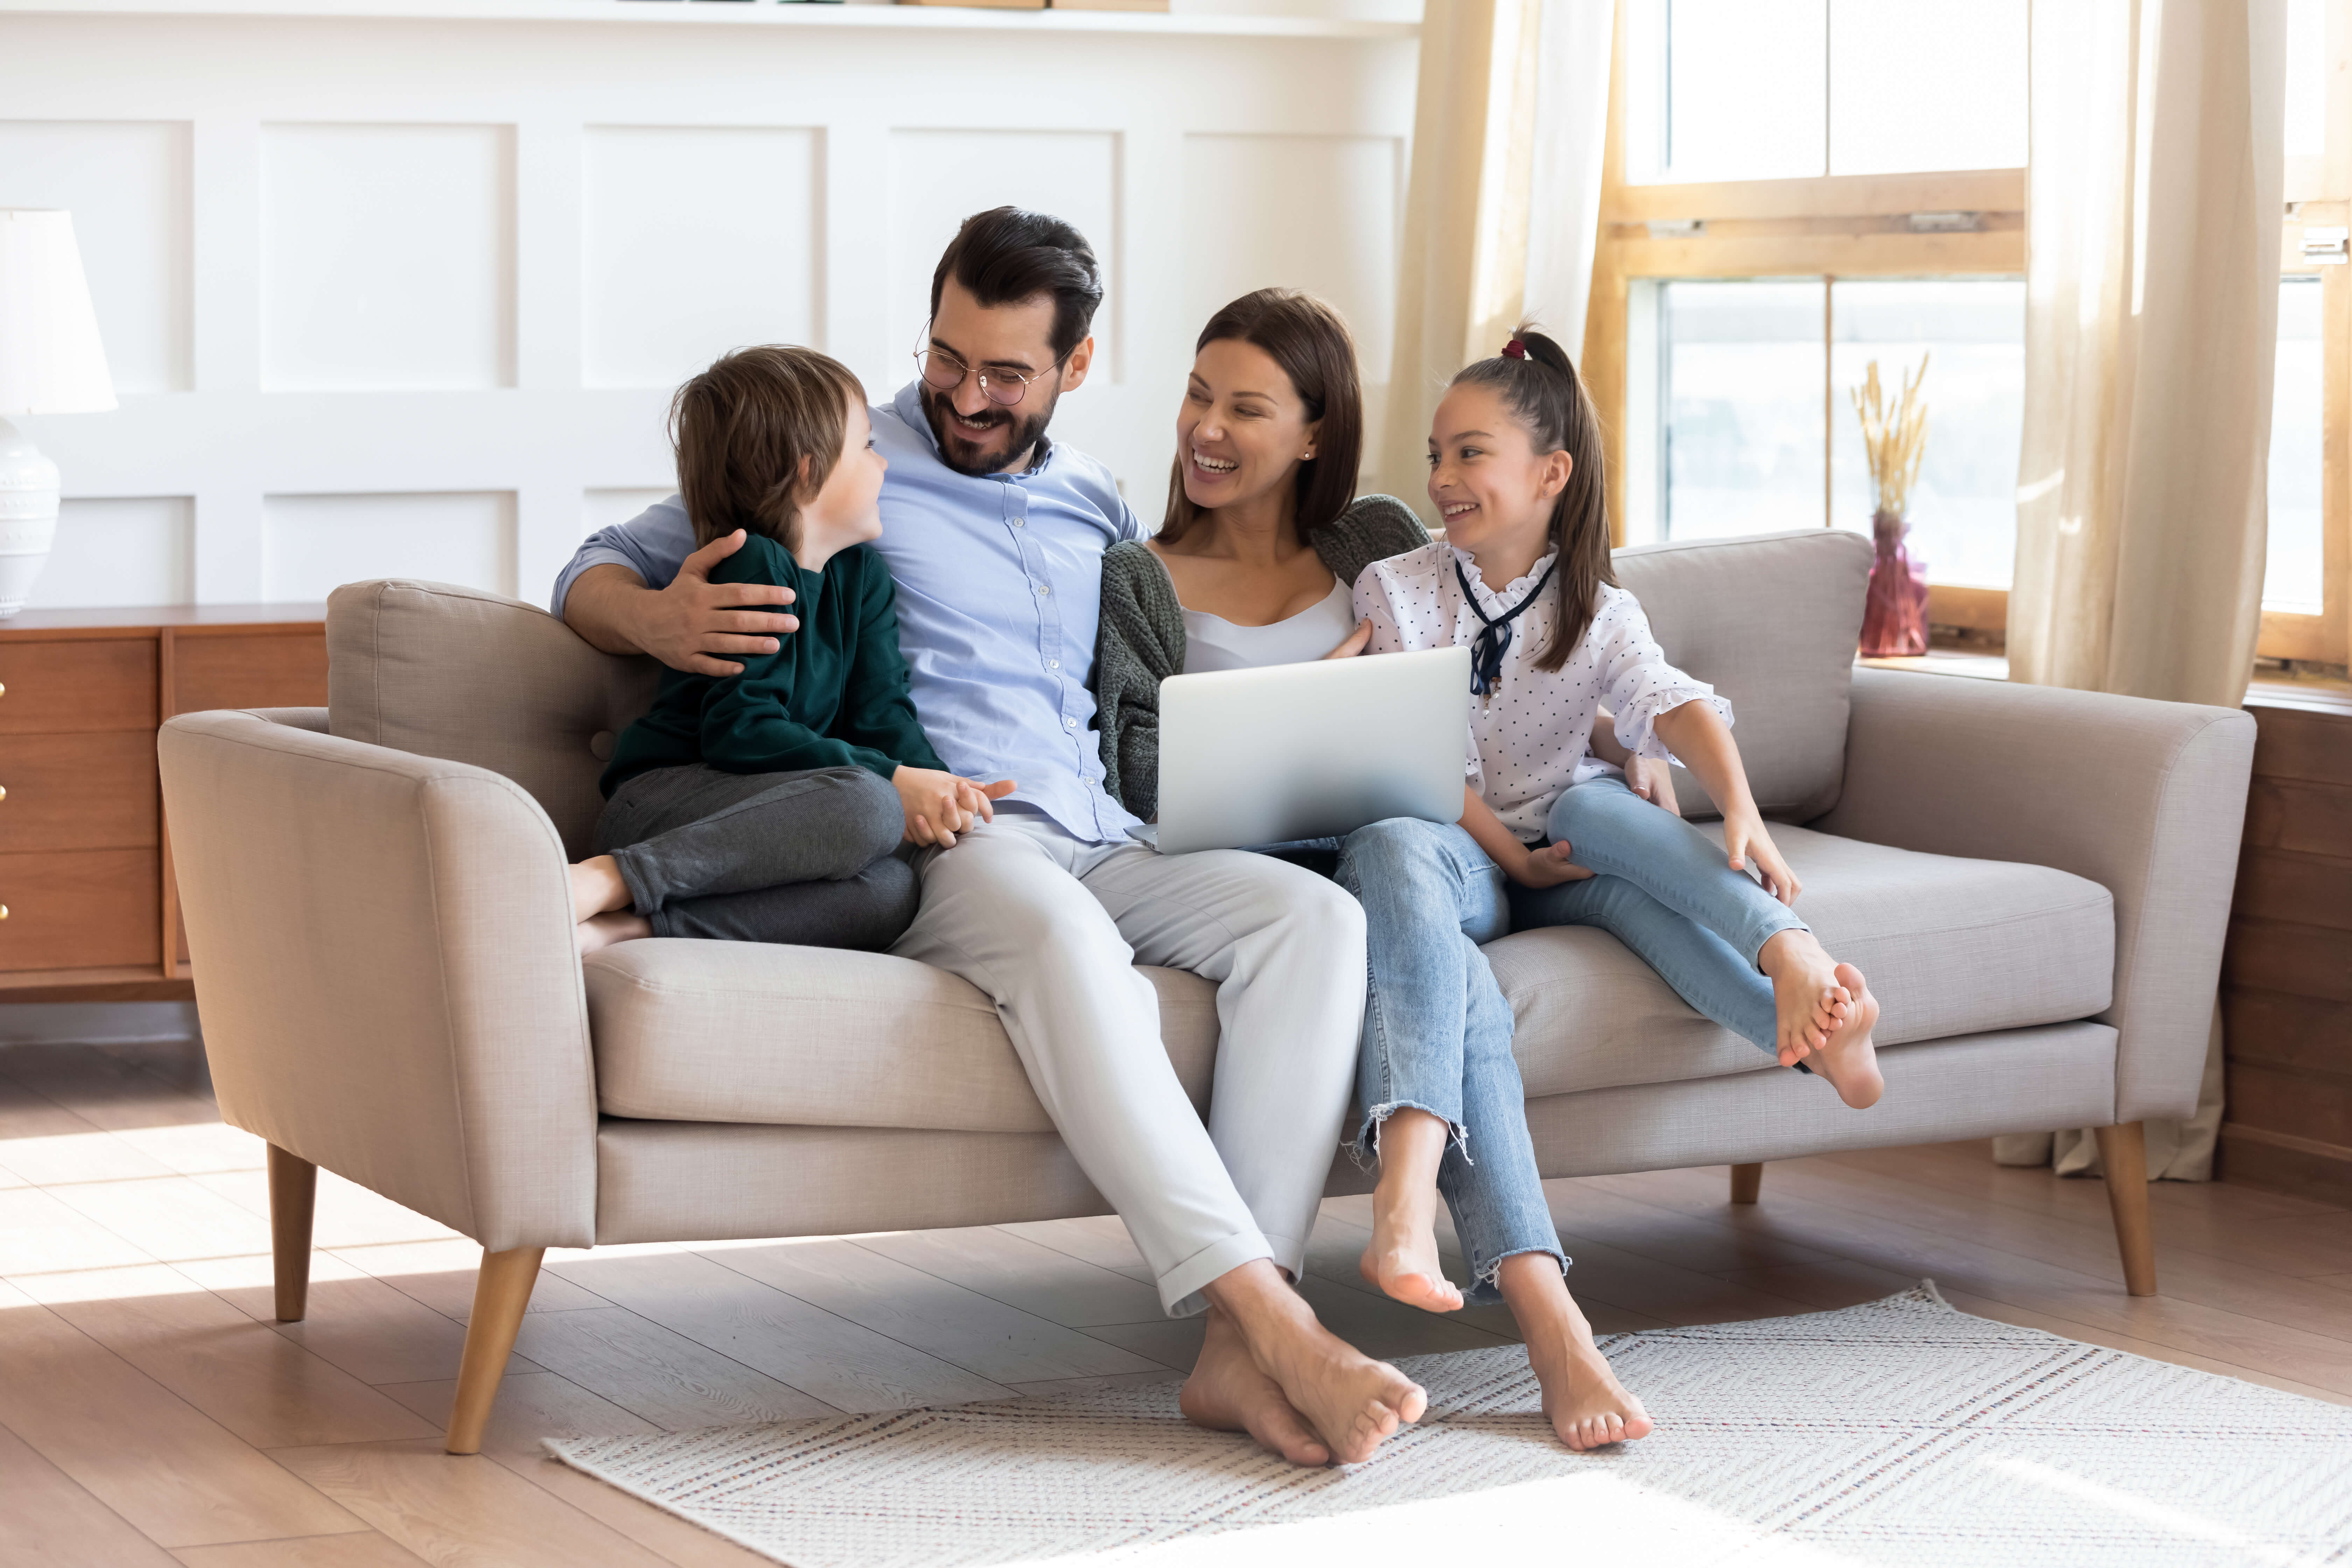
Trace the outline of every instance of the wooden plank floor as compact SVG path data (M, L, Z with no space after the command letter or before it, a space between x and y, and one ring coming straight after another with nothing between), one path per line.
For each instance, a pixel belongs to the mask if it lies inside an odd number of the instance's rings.
M216 1120L199 1048L187 1044L0 1047L0 1563L213 1568L369 1568L432 1563L751 1565L760 1559L543 1458L540 1440L1022 1395L1178 1376L1199 1346L1198 1325L1163 1319L1138 1255L1112 1218L816 1240L550 1253L481 1458L457 1461L439 1452L478 1251L441 1226L321 1173L310 1321L272 1323L262 1145ZM2137 1301L2124 1294L2100 1184L1992 1166L1982 1144L1953 1144L1774 1163L1757 1207L1729 1207L1721 1168L1551 1183L1553 1210L1576 1264L1570 1282L1602 1332L1799 1312L1871 1300L1931 1276L1966 1310L2352 1405L2352 1210L2241 1187L2162 1184L2153 1189L2162 1296ZM1500 1307L1432 1318L1368 1292L1354 1275L1370 1200L1328 1202L1313 1242L1307 1293L1324 1320L1370 1352L1392 1357L1502 1343L1513 1328Z

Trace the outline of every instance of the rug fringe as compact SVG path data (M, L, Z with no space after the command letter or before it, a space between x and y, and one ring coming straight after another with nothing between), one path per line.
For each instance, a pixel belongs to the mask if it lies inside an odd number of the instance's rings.
M1932 1277L1922 1277L1921 1287L1931 1300L1947 1310L1957 1312L1960 1310L1953 1306L1941 1293Z

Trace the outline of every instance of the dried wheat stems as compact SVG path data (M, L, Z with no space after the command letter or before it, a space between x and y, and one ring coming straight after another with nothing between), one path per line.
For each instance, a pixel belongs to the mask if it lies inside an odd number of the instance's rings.
M1889 415L1875 359L1868 363L1864 384L1851 394L1861 423L1870 470L1876 493L1876 512L1900 517L1905 515L1908 494L1916 479L1924 447L1927 407L1919 396L1930 357L1924 354L1916 380L1906 370L1900 402Z

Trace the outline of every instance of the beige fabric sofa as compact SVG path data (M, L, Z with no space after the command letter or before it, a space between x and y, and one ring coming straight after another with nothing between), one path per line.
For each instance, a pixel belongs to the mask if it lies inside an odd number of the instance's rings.
M962 980L887 955L656 939L575 957L564 868L592 830L602 755L651 694L651 665L599 654L540 609L465 588L387 580L342 587L330 603L331 709L183 715L161 734L163 782L205 1033L224 1117L271 1143L282 1318L302 1316L314 1167L324 1166L478 1239L486 1251L447 1447L475 1449L544 1247L975 1225L1104 1212L1040 1108L991 1006ZM1668 655L1730 696L1759 797L1807 888L1800 908L1832 949L1862 963L1884 1002L1885 1100L1864 1114L1698 1016L1609 935L1580 928L1517 933L1488 949L1515 1009L1536 1150L1553 1176L1731 1163L1736 1199L1754 1200L1757 1163L1825 1151L2084 1125L2102 1126L2130 1289L2154 1289L2137 1123L2192 1110L2209 1027L2254 733L2243 712L1853 666L1870 547L1853 534L1816 532L1621 552L1621 577L1644 601ZM1170 1057L1198 1102L1215 1068L1213 990L1191 974L1153 970ZM1337 1161L1335 1191L1361 1180Z

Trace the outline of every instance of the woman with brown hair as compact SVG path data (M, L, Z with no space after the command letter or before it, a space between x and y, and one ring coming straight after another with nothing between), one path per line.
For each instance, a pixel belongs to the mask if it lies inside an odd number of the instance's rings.
M1361 397L1354 346L1345 323L1328 304L1296 289L1265 289L1239 298L1214 314L1201 333L1177 426L1178 441L1165 517L1156 538L1116 545L1105 554L1097 679L1106 787L1139 817L1156 814L1159 682L1172 674L1309 660L1360 647L1350 595L1357 578L1370 563L1421 547L1430 538L1412 510L1393 497L1354 495L1362 442Z

